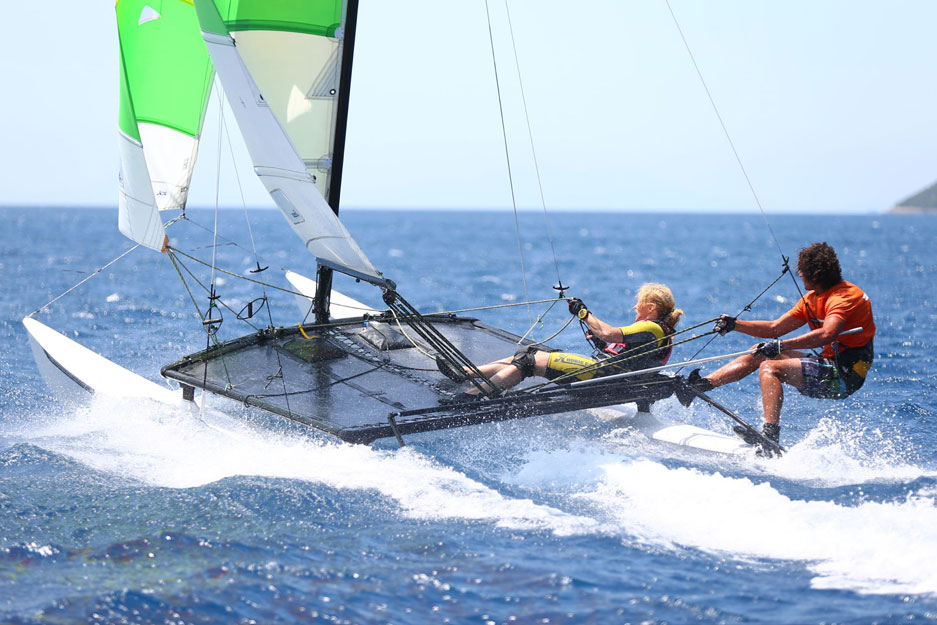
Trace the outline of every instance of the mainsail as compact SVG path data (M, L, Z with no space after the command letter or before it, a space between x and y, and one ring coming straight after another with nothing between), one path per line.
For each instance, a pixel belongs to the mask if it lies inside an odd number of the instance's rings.
M310 2L270 2L263 0L196 0L195 4L203 37L243 136L257 174L286 219L310 252L319 258L381 280L380 275L336 216L327 199L333 179L343 27L343 1L337 0Z
M116 8L120 49L120 97L119 128L121 164L119 204L119 227L121 232L134 241L156 250L163 250L166 237L159 210L184 208L186 201L213 74L212 66L199 32L197 17L191 0L167 0L149 3L145 0L118 0Z

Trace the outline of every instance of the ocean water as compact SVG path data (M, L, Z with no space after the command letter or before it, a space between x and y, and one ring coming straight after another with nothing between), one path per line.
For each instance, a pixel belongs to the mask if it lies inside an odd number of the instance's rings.
M847 401L817 401L787 392L781 440L790 450L782 459L728 458L666 446L582 412L412 436L402 450L392 441L357 447L217 401L214 405L232 414L230 421L208 421L155 403L98 398L81 406L60 405L48 392L32 360L21 320L131 246L116 230L116 212L103 209L3 208L0 253L4 295L0 308L0 623L772 623L916 623L937 621L937 394L936 219L919 216L771 216L771 231L760 215L550 214L554 258L542 213L520 214L520 245L511 213L348 211L344 219L372 260L422 310L452 310L553 298L558 278L604 320L628 322L635 291L645 280L668 283L686 314L682 327L740 310L781 273L782 257L815 240L827 240L838 250L845 276L871 294L878 327L876 361L865 387ZM167 257L140 248L39 313L36 318L149 379L159 380L159 367L205 345L188 295ZM241 275L254 266L252 234L269 280L285 288L279 267L314 275L313 261L273 211L242 211L220 212L221 239L212 247L212 212L196 211L170 231L177 249L207 260L215 249L219 263ZM566 322L565 307L542 304L476 312L487 323L545 339ZM661 417L729 433L730 422L702 404L684 408L670 398L654 406ZM753 304L747 318L773 318L790 307L798 292L787 275ZM755 376L712 394L753 422L761 414ZM220 274L218 290L235 310L258 294L259 286ZM278 295L269 312L280 326L302 320L290 297ZM745 349L753 340L732 334L708 344L701 357ZM378 306L375 288L336 278L336 289ZM550 342L558 347L588 351L574 325ZM674 361L690 358L705 340L676 347ZM222 333L243 331L227 312ZM207 283L209 270L190 262L192 274Z

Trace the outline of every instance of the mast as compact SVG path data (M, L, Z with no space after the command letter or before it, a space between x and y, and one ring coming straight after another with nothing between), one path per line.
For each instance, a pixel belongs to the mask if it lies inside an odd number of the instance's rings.
M337 216L339 211L347 126L358 7L358 0L346 0L341 63L336 117L335 136L332 158L332 171L327 202ZM320 265L317 270L317 287L314 303L314 311L316 323L327 323L329 318L329 302L332 283L333 269Z

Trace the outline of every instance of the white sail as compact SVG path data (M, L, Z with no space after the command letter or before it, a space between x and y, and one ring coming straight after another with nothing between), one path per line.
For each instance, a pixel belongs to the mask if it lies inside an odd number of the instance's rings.
M213 71L200 34L194 8L189 0L168 0L160 3L158 12L144 0L121 0L116 6L120 51L120 81L119 146L121 161L119 189L119 230L132 240L156 250L164 249L166 237L159 210L184 209L197 152Z
M265 99L239 53L235 43L212 0L196 0L196 7L205 42L250 154L256 173L288 222L311 253L318 257L380 279L380 275L331 209L299 154Z

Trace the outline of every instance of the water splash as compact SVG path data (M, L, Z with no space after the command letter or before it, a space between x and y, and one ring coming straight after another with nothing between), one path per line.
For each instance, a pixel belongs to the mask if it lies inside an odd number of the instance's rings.
M90 406L76 410L33 431L31 443L70 457L93 469L160 487L193 488L239 474L300 480L340 489L373 490L397 502L404 516L421 519L464 519L489 521L500 527L525 530L548 530L560 535L594 532L595 522L533 501L508 497L452 468L411 449L385 451L302 435L255 429L239 420L214 413L208 422L199 420L195 413L155 402L97 397Z

